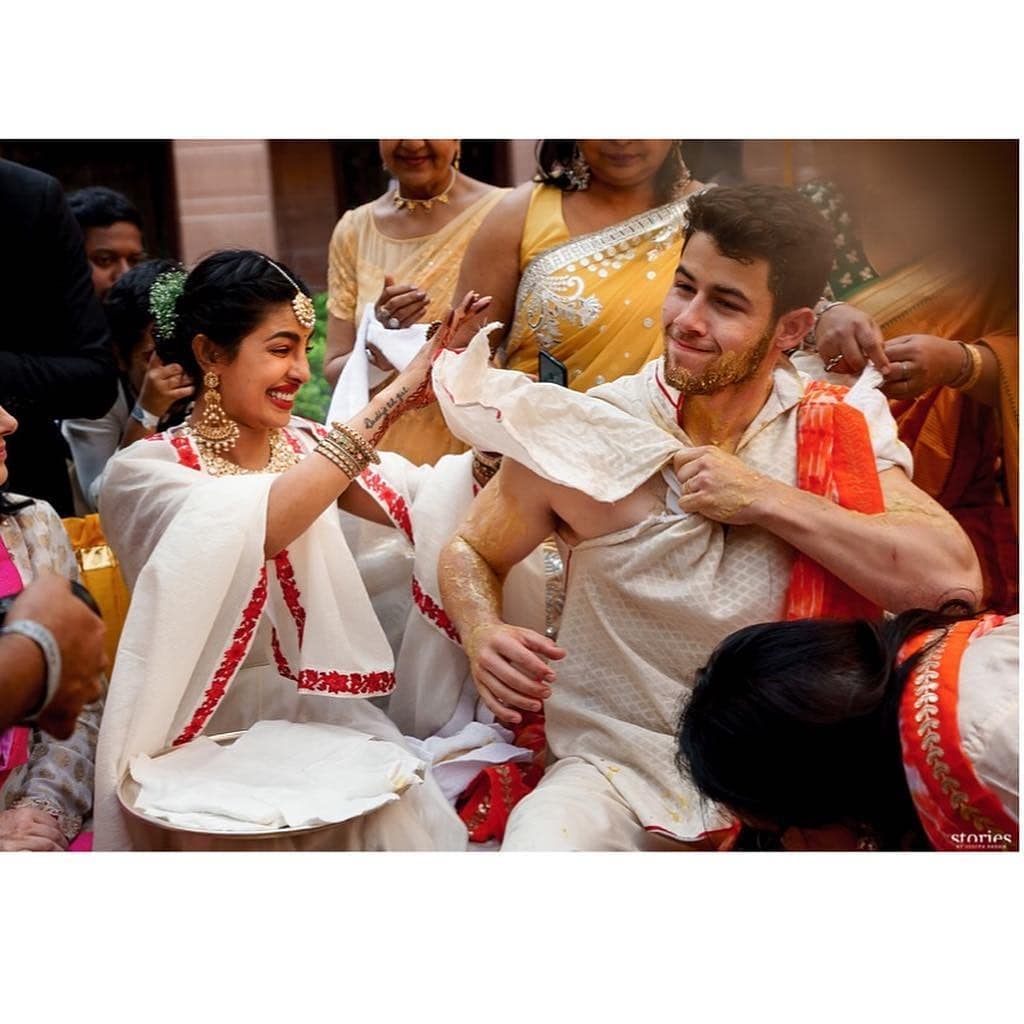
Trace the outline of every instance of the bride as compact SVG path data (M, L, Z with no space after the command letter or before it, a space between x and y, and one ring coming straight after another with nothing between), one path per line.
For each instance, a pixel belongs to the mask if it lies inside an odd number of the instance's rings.
M433 400L430 384L431 356L463 318L481 311L487 302L470 293L434 340L351 421L326 428L290 415L297 391L310 375L306 349L316 320L308 291L284 266L255 251L226 251L205 258L188 276L168 274L154 285L152 300L159 353L202 384L187 422L122 451L108 466L100 491L100 518L134 594L109 690L97 755L95 822L97 849L160 847L159 829L140 840L118 803L117 788L131 757L274 719L333 723L401 745L400 732L368 698L387 695L394 685L393 658L340 530L337 506L359 513L368 499L349 483L378 458L373 446L398 416ZM275 840L280 848L383 849L463 849L466 830L429 774L393 802L366 816L300 837Z

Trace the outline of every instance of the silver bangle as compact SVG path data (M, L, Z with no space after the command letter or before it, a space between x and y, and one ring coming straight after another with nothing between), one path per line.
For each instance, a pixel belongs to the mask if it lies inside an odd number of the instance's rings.
M843 300L828 301L819 311L814 314L814 321L812 327L805 337L802 349L810 351L817 351L817 339L816 335L820 320L823 315L831 309L839 305L848 304Z
M0 628L0 636L14 633L23 635L34 641L42 651L47 668L46 688L44 697L40 705L29 715L22 720L27 723L34 723L50 704L58 690L61 677L62 664L59 646L50 630L34 620L19 619Z

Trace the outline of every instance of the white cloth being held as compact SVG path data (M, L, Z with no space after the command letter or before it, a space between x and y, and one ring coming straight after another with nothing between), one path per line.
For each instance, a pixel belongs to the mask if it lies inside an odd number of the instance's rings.
M374 345L398 371L405 369L426 341L427 324L416 324L404 329L390 330L381 325L376 317L373 304L367 302L357 331L353 349L343 369L333 393L326 422L346 422L367 405L371 386L375 387L386 379L387 373L370 364L367 354L367 343Z
M491 368L487 334L499 324L486 324L463 352L443 351L433 367L433 383L438 402L450 430L463 441L483 451L501 452L548 480L579 490L600 501L615 501L631 493L683 447L681 442L666 432L605 402L554 384L534 382L527 374Z

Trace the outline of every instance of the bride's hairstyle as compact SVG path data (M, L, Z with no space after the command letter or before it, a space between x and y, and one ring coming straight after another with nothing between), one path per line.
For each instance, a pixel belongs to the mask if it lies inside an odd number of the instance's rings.
M296 284L306 295L310 295L307 285L286 265L252 250L224 250L205 257L187 276L183 288L174 305L174 326L169 336L157 338L157 352L164 363L177 362L198 382L203 375L192 349L192 341L199 333L207 337L233 358L243 338L253 331L273 306L293 301Z
M898 723L899 701L911 672L929 646L897 666L898 652L907 639L924 631L944 628L974 613L962 602L947 602L940 611L911 610L885 622L810 619L752 625L727 636L697 673L693 692L679 719L677 765L706 799L720 803L739 815L783 829L791 826L811 828L852 820L876 827L890 846L917 821L903 772Z

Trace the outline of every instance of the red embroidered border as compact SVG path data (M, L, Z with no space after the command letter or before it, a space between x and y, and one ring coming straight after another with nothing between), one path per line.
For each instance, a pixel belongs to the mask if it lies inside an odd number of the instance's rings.
M205 693L204 698L188 725L173 742L174 747L191 740L199 733L216 708L237 671L251 644L255 629L267 598L267 576L265 565L261 568L259 580L253 592L249 603L243 612L241 620L233 635L231 644L224 654L211 683Z
M285 438L292 450L301 456L305 456L306 452L298 438L294 437L288 429L284 429L283 432Z
M271 644L276 666L281 676L297 683L298 681L287 662L280 647L279 639L276 629L272 628L271 635Z
M461 641L458 631L442 607L437 604L422 588L419 582L414 576L412 580L412 592L414 601L421 614L436 626L453 642L461 646Z
M389 516L397 527L401 529L411 543L414 543L411 519L408 507L403 497L388 484L377 473L367 468L361 475L360 479L368 491L382 503Z
M301 602L301 594L297 586L292 565L289 558L287 549L283 549L274 559L277 577L287 606L296 626L299 646L303 642L306 619L306 614Z
M201 468L198 454L187 436L180 434L172 438L170 442L176 451L178 456L179 462L186 467L199 471Z
M318 692L336 693L347 693L355 695L386 695L394 689L395 677L392 671L384 671L365 674L361 673L343 674L331 671L325 672L309 669L300 671L297 682L300 689Z
M344 674L332 671L324 672L311 669L305 669L296 674L288 663L280 646L279 638L276 630L272 628L271 635L272 651L276 666L281 676L294 682L299 689L315 692L325 692L335 694L344 693L361 696L366 695L386 695L394 689L395 683L394 673L390 671L364 674L360 673Z

